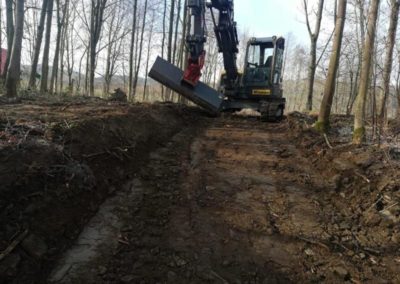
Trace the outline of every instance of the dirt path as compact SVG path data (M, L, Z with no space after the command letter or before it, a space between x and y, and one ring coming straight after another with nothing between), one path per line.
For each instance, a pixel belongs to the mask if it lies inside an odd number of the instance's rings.
M287 123L277 124L264 124L255 120L231 117L217 119L206 130L187 130L180 133L165 147L152 154L150 162L137 177L143 191L140 204L134 206L124 218L125 225L119 236L123 241L114 252L114 256L107 260L100 258L96 261L93 283L297 283L301 282L352 283L386 283L398 278L394 259L380 266L371 254L352 250L343 243L349 231L348 224L334 219L338 213L332 201L332 196L337 195L331 182L316 172L310 160L291 139Z

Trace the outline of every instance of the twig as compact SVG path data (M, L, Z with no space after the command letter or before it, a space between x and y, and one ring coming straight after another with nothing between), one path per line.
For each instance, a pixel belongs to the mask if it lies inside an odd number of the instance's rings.
M96 153L88 154L83 154L82 156L85 158L92 158L96 156L107 154L107 152L103 152L105 151Z
M330 149L333 149L332 145L330 143L328 138L326 134L324 133L323 135L327 144Z
M214 271L212 270L211 269L211 274L221 280L224 284L228 284L229 282Z
M363 179L368 183L371 183L371 181L365 176L357 172L355 172L355 174Z
M369 207L364 213L364 214L367 213L373 208L381 201L382 201L384 197L382 195L378 200Z
M398 205L398 202L395 202L395 203L391 205L384 209L384 210L388 210L394 207L394 206Z
M11 243L4 251L0 253L0 261L1 261L17 247L15 246L18 246L20 242L24 240L24 239L28 233L28 229L27 229L22 233L15 239L11 242Z
M302 237L299 236L298 238L303 241L307 242L311 244L318 245L328 250L329 252L330 250L330 248L326 245L321 242L312 240Z

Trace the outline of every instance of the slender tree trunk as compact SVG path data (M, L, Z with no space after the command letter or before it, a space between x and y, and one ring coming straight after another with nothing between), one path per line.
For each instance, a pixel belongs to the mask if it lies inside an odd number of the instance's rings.
M167 61L173 64L173 43L174 25L174 20L175 8L176 0L171 0L170 14L169 21L169 30L168 34L167 51ZM167 89L166 94L166 96L167 100L171 100L171 89Z
M311 31L311 28L308 13L308 4L307 0L303 0L305 14L306 16L306 23L310 38L311 45L310 48L310 60L308 70L308 78L307 93L307 97L306 110L312 111L313 105L313 89L314 87L317 59L316 55L317 51L317 44L319 36L321 26L324 3L324 0L319 0L318 5L318 9L316 19L315 27L314 31Z
M29 83L29 88L34 89L36 89L37 66L38 64L41 47L42 42L43 38L44 27L46 16L46 10L49 0L43 0L43 2L42 6L37 35L35 46L34 55L32 63L30 76Z
M316 41L313 39L311 40L310 55L310 62L308 68L308 72L307 91L307 95L306 110L308 111L312 111L313 105L313 96L315 79L316 67L316 53L317 45Z
M169 21L169 31L168 35L167 54L167 58L168 62L173 63L172 60L173 59L172 56L173 48L172 43L173 45L174 24L173 26L174 22L175 4L176 0L171 0L170 16Z
M5 86L6 88L6 96L12 98L17 97L17 87L19 83L20 78L22 42L24 25L24 0L16 0L16 17L15 22L16 22L14 38L12 47L11 52L10 62L8 68Z
M161 51L161 55L164 59L165 48L166 32L166 23L167 5L167 0L164 0L164 8L163 15L162 32L162 42ZM165 86L161 85L161 95L163 100L165 101L164 87Z
M153 10L151 19L152 19L150 26L149 37L148 35L147 52L147 57L145 73L145 77L143 93L143 101L145 101L146 97L147 83L148 79L148 75L149 63L151 47L151 39L153 35L154 21L155 17L154 16L154 10Z
M187 3L188 0L185 0L184 7L184 12L182 24L182 36L179 49L179 54L178 65L182 70L184 65L184 63L183 65L185 58L184 59L184 54L187 30L188 30L188 22L187 18L188 14Z
M339 63L343 34L344 27L345 25L347 0L339 0L338 12L336 18L335 31L333 45L330 60L327 78L325 82L323 99L321 105L318 121L316 127L319 131L326 132L329 127L329 118L331 113L332 103L335 92L335 87L336 79Z
M135 0L134 3L133 13L132 28L131 40L130 44L129 63L129 74L128 91L128 95L129 99L132 99L133 93L133 87L134 68L133 66L134 54L135 36L136 32L137 12L137 0Z
M134 98L136 94L136 90L138 79L142 55L141 57L143 47L144 33L146 22L147 10L148 0L145 0L142 25L141 32L139 47L139 53L138 62L137 62L135 74L133 88L133 96Z
M12 51L14 36L14 28L15 30L14 23L14 17L13 0L7 0L5 1L6 5L6 15L7 35L7 49L6 65L5 65L7 72L4 72L3 76L6 78L10 61Z
M173 52L173 56L172 60L176 66L177 63L176 61L177 59L177 47L178 35L179 19L180 21L181 5L182 4L181 0L178 0L178 7L176 19L175 24L175 30Z
M56 45L54 57L53 61L52 72L50 83L49 93L53 93L55 88L56 91L58 89L54 86L58 73L58 68L60 48L61 36L62 22L62 18L65 15L61 16L61 9L60 0L56 0L57 8L57 28Z
M368 18L368 24L365 42L364 47L360 81L360 85L356 101L355 118L354 124L353 143L356 144L362 144L365 140L365 115L367 94L370 81L370 75L372 56L374 49L376 26L380 1L381 0L371 0L371 5Z
M89 83L88 81L89 89L89 95L94 97L94 82L96 65L97 47L98 41L99 43L102 28L104 19L104 12L107 0L91 0L91 7L90 32L90 36L89 59Z
M399 11L400 3L396 0L391 0L391 7L390 22L388 32L388 37L386 45L386 54L384 67L383 74L383 84L382 88L383 92L383 98L379 115L379 120L381 128L384 123L385 118L387 97L388 97L390 90L390 79L392 70L393 60L393 54L396 37L397 25L398 25Z
M62 32L60 48L59 64L60 68L60 74L55 74L55 80L54 85L56 89L55 89L57 92L58 79L59 77L59 92L61 93L63 89L64 77L64 56L66 48L66 46L68 43L68 28L70 19L70 0L65 0L61 26L62 24Z
M49 61L49 54L50 46L51 32L52 20L53 6L54 0L49 0L49 2L47 6L47 17L45 43L43 52L42 69L42 74L40 87L40 91L42 94L48 91L48 83Z
M396 95L397 99L397 104L396 115L396 119L400 119L400 85L397 89Z

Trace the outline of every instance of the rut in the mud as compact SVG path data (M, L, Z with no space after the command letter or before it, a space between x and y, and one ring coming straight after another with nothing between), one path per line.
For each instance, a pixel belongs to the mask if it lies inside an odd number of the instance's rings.
M211 119L194 109L169 105L133 106L96 102L61 105L24 105L5 109L0 124L5 129L0 135L1 184L0 247L3 252L15 240L22 239L0 262L0 283L45 283L237 283L344 282L362 283L399 282L400 253L398 249L400 200L400 173L396 153L368 146L358 148L347 144L348 122L341 116L333 123L338 132L326 138L310 129L314 118L294 112L281 124L262 123L256 118L229 116ZM334 147L327 147L327 138Z
M263 124L256 120L230 117L218 119L208 128L200 133L182 132L169 144L151 155L151 160L138 177L143 191L141 202L130 208L123 221L125 225L118 236L123 240L110 259L99 257L93 261L91 273L74 275L80 280L96 283L261 283L318 282L337 283L345 281L374 283L398 277L395 254L392 259L375 255L365 247L352 247L348 233L361 237L352 227L357 225L348 223L339 218L343 212L334 205L338 194L332 179L321 174L312 163L315 159L308 156L289 133L288 124Z

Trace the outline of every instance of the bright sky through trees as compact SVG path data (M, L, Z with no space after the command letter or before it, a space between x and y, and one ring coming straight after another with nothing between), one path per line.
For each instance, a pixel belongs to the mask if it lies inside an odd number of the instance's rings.
M252 35L260 37L276 35L279 36L285 36L290 32L294 34L299 41L308 42L308 36L305 24L304 23L304 17L301 0L235 0L235 18L241 31L245 31ZM316 1L309 0L310 4L314 3Z

